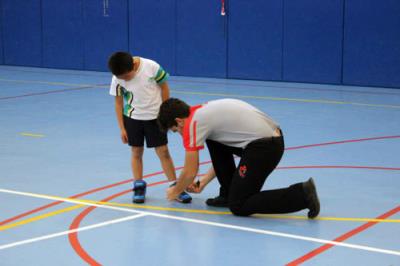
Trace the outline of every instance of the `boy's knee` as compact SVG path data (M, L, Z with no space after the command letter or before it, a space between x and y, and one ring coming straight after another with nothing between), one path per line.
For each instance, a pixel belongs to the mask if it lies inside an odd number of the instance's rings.
M142 147L132 147L132 157L135 158L139 159L142 158L144 150L144 148Z
M170 159L170 154L168 149L167 146L156 147L156 152L159 158L162 159Z

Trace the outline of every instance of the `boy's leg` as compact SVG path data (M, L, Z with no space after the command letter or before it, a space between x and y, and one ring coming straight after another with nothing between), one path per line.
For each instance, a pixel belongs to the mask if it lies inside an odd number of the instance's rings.
M166 145L155 147L155 149L156 153L160 160L162 168L169 181L176 181L176 176L174 164L171 156L170 155L167 145Z
M298 211L307 208L306 195L303 189L303 183L298 183L282 189L260 191L267 177L277 166L283 154L284 147L283 138L269 138L255 141L249 144L244 151L242 158L232 180L231 192L229 200L231 210L234 214L244 216L250 215L256 213L286 213Z
M146 121L144 129L147 147L152 149L154 146L157 156L159 157L162 168L169 181L170 186L176 184L176 176L174 164L169 152L167 144L168 143L167 134L163 132L161 132L155 119L154 120ZM186 192L182 192L176 200L183 203L191 203L192 197Z
M146 185L145 181L143 181L143 160L142 160L144 149L144 136L143 121L132 119L124 116L124 124L128 134L128 142L131 147L131 166L134 179L133 188L134 193L133 198L133 203L142 203L145 201Z
M160 160L163 170L167 177L169 181L169 185L172 186L176 185L176 176L175 169L172 158L170 155L167 145L163 145L155 148L157 154ZM192 197L186 192L185 191L180 194L176 200L179 202L184 203L189 203L192 201Z
M142 161L144 151L144 147L138 147L132 146L131 149L131 164L134 180L142 180L143 178L143 159Z
M143 179L143 162L142 158L143 158L144 147L133 147L135 146L131 147L132 153L132 160L131 158L132 166L132 171L134 176L134 180L133 191L134 191L133 200L134 203L144 203L145 199L146 189L146 183Z

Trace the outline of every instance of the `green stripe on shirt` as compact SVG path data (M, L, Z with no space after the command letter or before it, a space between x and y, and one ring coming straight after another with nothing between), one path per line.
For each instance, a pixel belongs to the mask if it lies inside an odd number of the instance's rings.
M159 84L163 83L164 82L168 79L169 75L162 67L160 67L155 77L155 81Z

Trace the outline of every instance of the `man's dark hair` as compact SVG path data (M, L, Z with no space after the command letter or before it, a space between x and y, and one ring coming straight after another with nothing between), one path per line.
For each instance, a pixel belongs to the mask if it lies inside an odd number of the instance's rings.
M127 52L119 51L114 53L110 56L110 57L108 61L108 66L111 72L116 76L122 75L129 72L133 70L133 59L131 54Z
M190 113L190 106L183 101L179 99L175 98L171 98L165 101L164 101L160 107L159 113L157 118L159 126L162 131L166 132L171 128L174 126L177 126L177 122L174 120L177 118L185 118L189 117Z

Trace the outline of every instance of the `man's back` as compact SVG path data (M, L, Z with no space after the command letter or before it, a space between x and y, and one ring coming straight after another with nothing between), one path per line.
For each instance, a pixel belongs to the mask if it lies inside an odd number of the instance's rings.
M224 144L230 146L243 148L250 142L257 139L274 136L274 132L279 126L274 120L253 106L243 101L235 99L222 99L209 102L196 109L190 122L189 133L196 136L197 146L201 146L207 138Z

